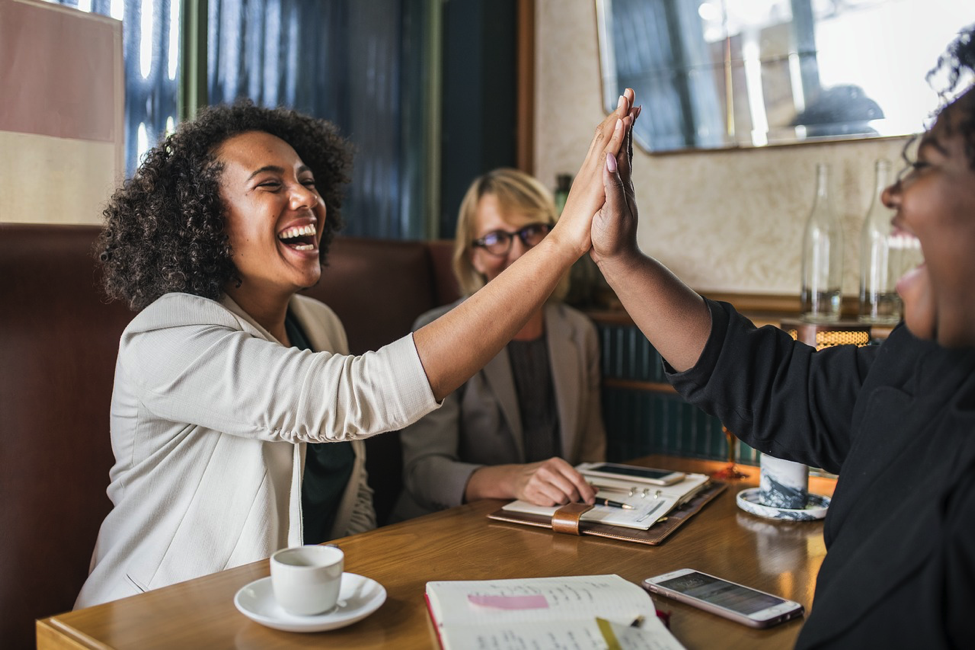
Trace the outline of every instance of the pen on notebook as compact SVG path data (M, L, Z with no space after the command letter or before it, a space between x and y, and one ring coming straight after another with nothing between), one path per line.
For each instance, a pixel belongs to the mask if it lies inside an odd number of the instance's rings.
M624 509L635 509L634 507L628 504L621 502L603 498L595 498L595 505L602 505Z

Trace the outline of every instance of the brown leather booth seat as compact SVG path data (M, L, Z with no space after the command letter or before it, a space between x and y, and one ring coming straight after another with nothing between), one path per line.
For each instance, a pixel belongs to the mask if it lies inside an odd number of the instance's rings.
M98 227L0 224L0 512L0 646L8 649L34 647L34 619L69 610L86 576L98 528L111 505L105 493L114 459L109 438L109 410L118 340L133 314L122 304L106 302L98 287L97 268L91 251ZM449 268L450 245L445 242L413 242L336 238L320 284L306 293L332 306L345 324L352 353L375 349L406 334L418 314L457 298L457 288ZM398 434L387 434L368 440L370 482L376 490L377 515L384 521L400 489L401 467Z

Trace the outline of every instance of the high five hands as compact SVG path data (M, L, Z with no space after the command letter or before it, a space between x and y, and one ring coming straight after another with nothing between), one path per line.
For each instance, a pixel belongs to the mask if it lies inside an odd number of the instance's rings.
M624 97L629 93L631 104L628 117L630 126L626 131L621 149L614 155L607 151L602 169L605 201L593 217L591 228L591 257L598 265L603 259L617 257L637 250L636 241L636 233L638 217L631 174L633 153L632 124L639 115L642 107L632 107L633 90L627 88Z
M606 192L607 182L605 177L608 160L628 161L632 153L632 139L630 134L633 123L639 113L639 109L633 106L634 90L627 88L619 98L617 108L604 119L597 128L586 157L577 175L558 224L550 235L570 242L580 256L591 249L592 243L593 216L606 204Z

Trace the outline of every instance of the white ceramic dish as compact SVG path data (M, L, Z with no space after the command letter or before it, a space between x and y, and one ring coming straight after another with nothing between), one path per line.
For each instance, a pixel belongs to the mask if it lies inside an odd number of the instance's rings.
M366 617L378 609L386 599L386 589L375 580L356 574L345 572L342 577L342 583L337 605L334 609L318 615L302 616L288 613L275 601L270 577L259 579L241 588L235 595L234 604L240 612L255 622L275 629L292 632L316 632L336 629L350 625Z
M802 509L789 509L779 508L763 505L759 498L759 488L748 488L740 491L737 496L737 504L742 510L758 516L770 519L801 521L821 520L825 517L830 501L829 497L809 493L806 507Z

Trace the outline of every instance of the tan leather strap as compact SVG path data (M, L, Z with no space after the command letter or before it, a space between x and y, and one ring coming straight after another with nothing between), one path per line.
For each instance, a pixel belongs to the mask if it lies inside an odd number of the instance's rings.
M582 515L594 506L583 503L570 503L559 508L553 513L552 520L552 527L555 532L576 535L581 535L580 528L580 520Z

